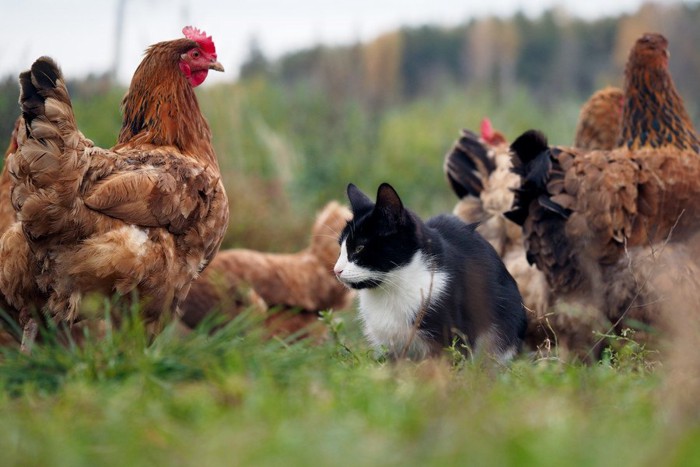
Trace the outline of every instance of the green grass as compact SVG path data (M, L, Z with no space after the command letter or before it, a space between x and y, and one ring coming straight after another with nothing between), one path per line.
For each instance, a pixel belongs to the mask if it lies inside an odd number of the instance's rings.
M448 354L440 361L390 363L376 360L358 332L353 312L336 313L346 326L335 326L327 344L262 340L252 319L243 317L212 336L202 329L182 338L171 327L148 346L138 321L78 348L50 344L38 347L29 358L13 349L4 349L0 366L0 449L3 465L538 465L686 465L698 461L700 433L695 427L679 429L668 416L662 395L662 377L629 357L588 366L522 357L507 368L486 368Z

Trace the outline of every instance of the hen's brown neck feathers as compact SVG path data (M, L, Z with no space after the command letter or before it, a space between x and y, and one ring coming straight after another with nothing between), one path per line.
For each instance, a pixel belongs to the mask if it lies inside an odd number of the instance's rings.
M129 89L122 102L123 121L117 146L113 149L145 145L169 145L177 147L182 153L202 160L218 168L218 164L211 142L211 132L207 122L201 113L194 90L180 71L178 64L181 55L198 44L186 38L154 44L148 49L143 60L135 72Z
M678 93L668 70L667 53L665 47L652 53L648 51L637 52L639 41L631 53L625 72L625 95L626 99L623 111L623 124L620 144L634 150L644 147L673 147L700 152L700 143L690 118Z

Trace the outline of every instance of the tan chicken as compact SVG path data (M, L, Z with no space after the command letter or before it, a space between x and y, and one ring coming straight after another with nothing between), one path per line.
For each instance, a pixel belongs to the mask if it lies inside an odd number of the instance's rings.
M581 110L577 124L574 142L574 147L581 149L593 150L595 149L610 150L620 145L620 136L624 99L623 91L618 88L609 86L595 92L584 105Z
M602 310L617 324L632 304L632 298L646 292L634 278L624 278L630 264L641 263L651 247L656 249L669 239L678 242L693 234L700 225L700 162L698 138L668 71L667 39L657 34L646 34L636 42L631 52L625 72L625 101L623 113L621 147L608 151L587 151L571 148L549 147L545 137L537 131L526 132L512 144L515 171L522 177L517 190L513 210L505 215L523 227L528 260L545 273L553 294L559 298L581 298ZM645 312L638 307L636 316L643 316Z
M118 144L110 150L98 148L77 129L71 103L61 71L52 59L43 56L20 76L22 119L18 134L18 148L7 166L12 179L11 201L18 219L0 239L0 288L10 305L22 311L21 323L25 328L24 340L31 344L36 328L35 315L69 324L78 319L81 297L90 292L139 298L141 314L151 332L157 332L161 324L175 314L188 293L192 279L200 273L217 252L228 223L228 204L207 122L201 114L193 88L204 81L209 70L222 71L212 39L193 27L183 28L184 38L155 44L148 49L123 100L123 123Z
M219 252L201 276L193 282L189 295L182 305L183 313L182 321L192 329L207 316L218 311L228 317L235 317L243 310L252 306L256 307L265 314L265 324L270 334L286 336L294 334L318 321L318 311L347 308L352 298L352 291L339 282L332 270L339 253L338 235L353 215L347 208L335 202L327 204L317 217L312 229L310 243L306 249L294 254L273 254L244 249L232 249Z

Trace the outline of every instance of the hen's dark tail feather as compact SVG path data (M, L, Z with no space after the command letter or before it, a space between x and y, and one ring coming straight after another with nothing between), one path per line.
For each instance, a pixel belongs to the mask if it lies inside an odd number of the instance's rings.
M574 290L582 285L584 279L575 248L566 232L566 224L571 211L556 202L557 194L564 185L564 173L558 157L563 151L556 147L549 147L545 136L539 131L530 130L519 137L511 145L513 169L521 177L520 186L515 191L513 209L503 214L510 220L524 227L524 236L528 262L535 265L546 274L549 285L557 291Z
M530 203L536 199L543 208L557 212L564 217L568 217L568 212L563 211L561 207L552 202L547 191L547 185L553 177L563 176L559 167L553 167L555 162L552 157L552 151L548 145L547 138L542 132L535 130L529 130L517 138L511 145L513 172L521 176L520 187L515 189L515 197L512 210L504 213L505 217L519 225L523 225L528 215Z
M62 74L56 63L50 57L41 57L35 61L30 70L24 72L20 74L20 103L25 121L29 126L36 117L45 114L45 99L53 96L57 81L62 78Z
M20 74L20 104L28 138L40 140L45 139L50 139L60 148L65 144L66 140L75 137L82 139L82 135L78 132L70 98L61 71L56 63L49 57L41 57L32 64L31 69ZM47 106L47 99L52 99L51 103ZM77 145L77 140L71 142Z
M549 149L547 138L543 133L537 130L528 130L516 139L511 145L511 150L513 154L513 171L525 178L526 176L523 172L525 166L531 162L542 153Z
M483 188L483 182L495 169L495 162L489 157L487 148L479 141L479 137L474 133L468 130L462 130L462 135L445 157L444 170L448 180L454 192L460 199L469 195L479 197Z

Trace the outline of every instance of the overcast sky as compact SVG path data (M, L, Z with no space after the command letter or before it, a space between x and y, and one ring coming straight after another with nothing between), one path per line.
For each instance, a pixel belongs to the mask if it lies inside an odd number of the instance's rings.
M643 0L590 0L584 1L530 0L493 0L460 2L451 0L235 0L226 2L210 0L126 0L126 16L118 77L127 84L147 46L158 41L180 37L182 27L187 24L197 26L213 36L220 60L229 71L223 76L209 77L215 79L234 79L241 62L245 59L251 38L255 37L268 57L274 58L287 51L320 43L340 44L369 39L402 25L434 24L455 25L471 18L492 15L510 16L519 10L533 17L549 7L560 6L574 15L592 18L636 11ZM91 72L103 72L111 67L115 53L114 35L117 0L1 0L3 25L0 34L0 76L18 73L29 66L34 59L42 55L50 55L58 61L67 77L79 77ZM676 3L678 0L657 0L657 3Z

